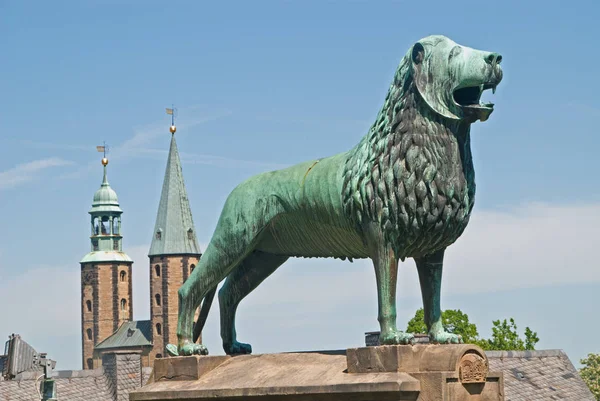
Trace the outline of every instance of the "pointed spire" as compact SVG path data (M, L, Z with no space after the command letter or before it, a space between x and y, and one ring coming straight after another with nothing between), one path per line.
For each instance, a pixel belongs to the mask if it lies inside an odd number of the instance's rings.
M109 184L107 178L107 167L105 164L103 167L104 171L102 184L100 185L105 186L109 186Z
M148 256L176 254L201 254L197 240L190 207L184 182L181 165L173 129L171 129L172 135L167 163L153 237Z

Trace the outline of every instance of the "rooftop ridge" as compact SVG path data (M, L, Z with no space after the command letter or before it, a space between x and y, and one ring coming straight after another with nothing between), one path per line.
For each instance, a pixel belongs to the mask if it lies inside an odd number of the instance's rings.
M485 352L488 358L526 358L549 357L568 357L564 351L560 349L549 349L547 350L530 350L498 351L486 350Z

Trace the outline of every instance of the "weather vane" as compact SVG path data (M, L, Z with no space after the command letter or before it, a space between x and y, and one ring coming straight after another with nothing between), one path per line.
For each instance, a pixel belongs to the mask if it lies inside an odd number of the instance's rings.
M104 140L102 146L96 146L97 151L103 153L102 164L104 166L106 166L108 164L108 160L106 156L108 152L109 148L106 144Z
M171 115L172 122L171 124L170 131L173 135L176 131L176 127L174 121L175 115L177 111L177 109L172 106L172 108L166 108L166 113L169 115Z

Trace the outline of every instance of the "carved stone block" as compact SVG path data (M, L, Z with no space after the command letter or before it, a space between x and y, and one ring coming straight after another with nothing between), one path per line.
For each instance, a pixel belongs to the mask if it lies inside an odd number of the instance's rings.
M214 356L209 358L197 356L176 357L156 359L154 362L154 372L151 380L156 381L171 380L169 381L190 380L196 380L212 370L227 360L231 358L230 356Z

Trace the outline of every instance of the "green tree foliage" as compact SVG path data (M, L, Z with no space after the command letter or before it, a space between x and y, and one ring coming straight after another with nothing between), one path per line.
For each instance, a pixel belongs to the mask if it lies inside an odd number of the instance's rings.
M595 396L596 400L600 400L600 354L594 354L590 353L585 359L580 360L580 363L585 366L579 370L579 372L582 378L588 386L593 394Z
M465 343L472 343L477 340L478 336L477 326L469 321L468 315L459 310L446 310L442 312L442 320L444 329L450 333L461 335ZM424 310L421 308L416 311L415 315L408 323L407 332L416 333L420 333L427 334L427 329L424 320Z
M510 318L508 322L505 318L503 321L498 320L493 321L492 334L492 338L485 340L480 340L477 344L486 350L534 350L536 345L539 340L537 333L532 331L529 327L526 327L525 332L525 340L522 339L517 332L517 327L513 318Z
M513 318L501 321L499 320L493 321L492 336L490 339L480 339L476 325L469 322L468 315L459 310L446 310L442 312L442 322L445 330L452 333L461 335L465 343L470 343L478 345L485 350L534 350L539 339L536 332L534 332L527 326L525 330L525 337L523 340L517 332L517 327ZM427 333L427 329L424 321L424 310L421 308L416 311L415 315L408 323L407 332L418 333Z

